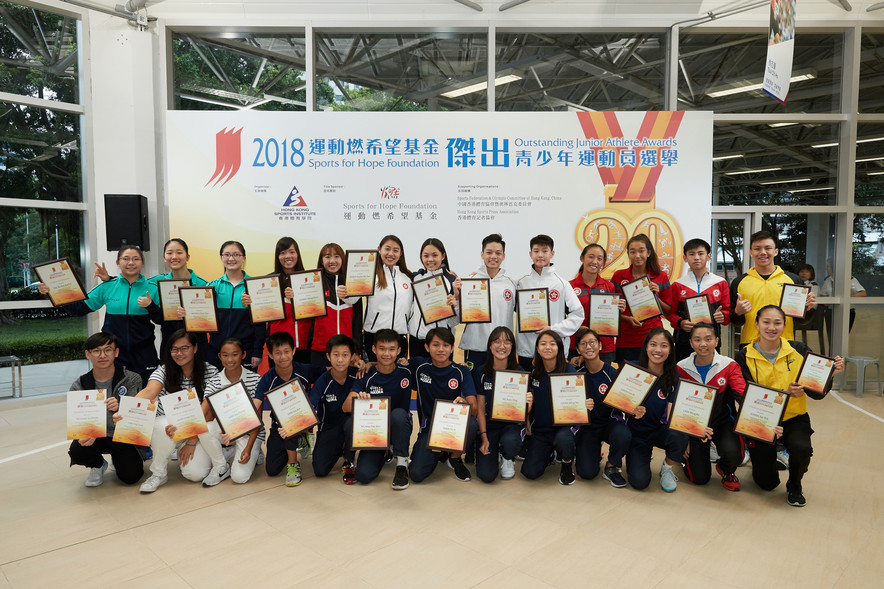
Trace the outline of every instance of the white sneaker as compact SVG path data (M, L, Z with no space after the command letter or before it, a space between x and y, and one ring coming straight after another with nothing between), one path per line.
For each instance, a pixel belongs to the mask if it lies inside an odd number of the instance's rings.
M108 468L108 462L104 459L102 466L97 468L91 468L90 473L84 483L86 487L95 487L100 486L103 482L103 477L104 473Z
M509 480L515 477L515 469L514 460L503 459L501 465L500 471L501 479L505 480Z
M714 443L710 443L710 462L715 463L719 462L720 458L716 445Z
M661 486L665 492L672 492L676 491L678 478L674 473L672 467L664 463L661 468L660 474L661 482Z
M151 475L140 487L139 491L142 493L151 493L157 490L161 486L167 483L168 479L167 476L160 477L156 475Z
M256 460L256 466L259 466L263 464L265 458L264 453L262 450L258 449L258 456Z
M745 466L749 463L750 459L750 455L748 450L746 450L745 452L744 450L743 462L742 460L741 466Z
M212 468L207 476L203 479L202 484L205 487L211 487L217 485L224 480L230 477L230 467L226 464L222 467L223 470L217 467Z

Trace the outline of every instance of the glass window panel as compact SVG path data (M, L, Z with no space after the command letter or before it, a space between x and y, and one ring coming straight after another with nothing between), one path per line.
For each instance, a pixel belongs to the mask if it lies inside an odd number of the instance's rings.
M50 100L57 100L70 103L79 103L78 91L77 20L48 12L17 5L7 2L0 2L0 88L6 92Z
M80 280L84 279L81 246L84 241L83 222L83 213L76 211L67 211L40 209L26 209L14 207L0 207L0 301L23 301L45 299L37 291L36 285L39 280L32 270L34 265L66 256L71 259L73 267L79 269Z
M880 337L884 329L884 305L855 305L851 312L851 317L854 321L849 335L849 349L851 354L880 358L884 358L884 338ZM868 366L865 371L864 390L866 395L877 395L878 375L874 366ZM846 390L852 392L856 390L857 375L856 364L846 361L845 368L847 382ZM847 356L842 351L841 356Z
M884 205L884 123L858 123L857 128L855 198L855 205Z
M173 60L174 108L181 110L214 110L247 109L285 111L306 111L305 56L305 38L303 33L259 34L230 32L232 33L173 33Z
M417 111L462 110L483 111L487 109L487 34L483 32L471 33L461 32L363 33L340 31L315 33L316 73L316 110L343 111ZM497 84L505 83L504 73L499 73Z
M684 110L713 110L717 113L775 113L836 112L840 108L842 53L843 36L839 34L819 34L798 32L795 37L794 55L791 85L786 105L782 105L761 90L767 53L767 30L761 30L755 33L705 33L689 28L679 38L679 55L678 108Z
M665 38L663 33L583 33L499 32L496 39L497 55L497 75L515 75L520 79L496 88L496 111L564 111L576 109L607 110L662 110L664 106Z
M81 119L79 115L8 103L0 101L0 197L75 202L82 202L81 153L80 131Z
M714 127L713 150L713 205L754 205L773 204L796 205L824 205L835 204L839 125L812 123L780 124L758 124L716 123Z
M3 328L0 332L0 356L14 355L20 358L24 364L39 364L84 359L83 343L88 336L86 317L66 317L63 310L52 308L24 310L9 310L0 312L4 320ZM49 387L43 393L57 392L66 389L74 379L69 377L66 382L55 382L54 371L45 371L46 382L41 377L41 383L28 383L27 374L24 375L26 394L35 394L35 387ZM6 393L10 384L9 369L4 367L0 372L0 398Z
M879 113L884 112L884 31L878 31L863 29L861 41L859 97L859 112L866 113Z
M764 213L762 219L762 228L777 236L779 253L775 262L785 270L796 273L804 263L812 266L815 277L811 282L816 284L818 293L824 294L826 278L829 274L826 264L832 259L835 245L836 214L827 214Z
M714 253L716 258L716 262L713 273L725 279L729 283L742 274L744 251L744 227L746 222L742 219L714 219L713 224L715 236Z
M884 296L884 214L867 214L865 215L855 215L853 233L853 253L852 266L853 280L851 286L851 292L853 296L860 294L860 290L864 290L868 296Z

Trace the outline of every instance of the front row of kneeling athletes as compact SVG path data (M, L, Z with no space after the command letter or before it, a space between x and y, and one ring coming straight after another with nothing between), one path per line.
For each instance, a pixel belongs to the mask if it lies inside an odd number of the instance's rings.
M383 450L360 451L358 461L348 445L352 399L383 395L391 398L391 448L396 467L392 488L399 490L426 479L443 460L459 480L468 481L471 476L460 455L432 452L426 447L435 399L469 404L472 412L466 447L476 438L476 471L483 482L514 478L516 457L525 445L522 475L528 479L540 479L555 454L561 462L560 484L574 484L575 475L590 481L600 473L616 488L627 486L620 469L625 456L628 483L637 490L648 487L652 478L650 465L654 446L666 451L659 478L664 491L674 491L678 482L672 466L679 463L690 482L703 485L711 479L710 441L714 441L721 457L716 468L726 490L740 490L735 471L742 461L744 442L733 430L746 380L787 391L790 397L778 435L792 456L786 490L790 505L805 505L801 484L812 454L805 390L794 382L807 346L782 339L785 318L781 309L771 305L760 310L756 319L761 338L733 360L715 352L718 341L713 326L701 324L693 328L690 341L695 353L676 365L672 336L664 329L654 329L645 337L638 364L661 377L643 404L631 417L602 403L617 370L600 359L600 338L594 331L582 327L575 337L580 372L585 373L590 424L579 428L553 424L548 374L576 371L565 360L562 339L552 330L537 338L527 401L530 427L490 420L496 370L519 370L514 335L508 328L498 327L489 335L484 368L473 377L467 368L449 360L454 342L450 330L434 329L428 333L425 347L430 358L412 358L407 367L396 361L400 351L399 335L391 330L379 330L373 346L378 362L360 373L351 365L355 344L347 336L334 336L327 345L330 369L293 362L294 343L286 332L272 335L266 344L275 366L262 377L240 366L246 353L237 339L225 342L219 354L223 371L196 360L197 338L181 330L170 339L167 359L137 396L151 399L193 386L202 397L241 379L260 411L266 391L297 378L308 393L319 419L312 461L315 477L327 476L342 456L344 483L368 483L378 477L389 458ZM204 400L209 432L175 444L171 439L174 429L159 412L152 440L151 476L141 485L141 492L151 492L167 482L167 464L176 447L183 477L212 487L228 477L241 484L247 481L263 458L267 474L274 477L286 469L286 484L293 487L301 482L299 458L309 451L306 432L288 439L274 418L266 442L268 455L262 456L263 428L238 439L231 448ZM668 429L667 417L680 378L716 387L720 396L703 440ZM130 485L142 478L142 453L108 439L73 441L70 452L72 462L92 468L87 486L100 485L106 464L101 453L111 453L119 478ZM113 357L113 336L97 334L86 341L87 354L95 368L72 387L86 388L114 377L107 409L116 411L118 394L126 394L126 388L116 386L125 371L101 366L101 361ZM779 486L775 445L749 440L753 479L762 488L769 491ZM417 390L418 436L408 459L412 430L411 389ZM602 469L602 441L610 446ZM835 373L843 372L843 359L836 357Z

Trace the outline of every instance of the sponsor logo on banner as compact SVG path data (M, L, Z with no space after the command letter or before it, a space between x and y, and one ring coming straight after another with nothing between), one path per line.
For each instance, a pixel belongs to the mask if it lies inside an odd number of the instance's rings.
M293 186L290 192L283 205L283 207L303 207L307 206L307 205L303 197L299 192L297 186Z
M283 221L309 221L314 219L316 215L315 211L311 210L304 197L296 186L293 186L283 202L282 207L274 212L274 216ZM256 193L262 192L263 187L256 187Z
M400 195L400 188L393 186L385 186L380 188L381 198L384 199L398 199Z
M216 167L214 172L210 178L206 183L206 187L214 181L213 187L220 185L223 186L236 175L239 170L241 163L241 136L242 128L237 130L225 128L217 133L215 138L216 142Z

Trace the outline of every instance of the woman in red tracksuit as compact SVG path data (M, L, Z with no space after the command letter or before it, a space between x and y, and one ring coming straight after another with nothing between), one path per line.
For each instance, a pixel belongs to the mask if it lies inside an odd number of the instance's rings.
M357 342L357 355L362 354L358 347L361 337L363 314L362 297L346 297L346 288L341 279L345 253L342 247L336 243L328 243L321 248L316 267L321 268L323 285L328 315L314 319L311 340L311 358L310 363L316 366L330 366L326 351L326 344L332 336L340 334L348 336Z
M288 332L295 341L295 349L294 360L306 364L310 362L310 331L313 324L312 320L295 321L293 317L293 309L290 303L293 293L288 279L280 280L280 285L284 290L284 295L286 299L285 310L285 319L267 323L267 336L277 332ZM280 274L284 278L296 272L305 271L298 244L292 237L281 237L275 246L274 273Z

